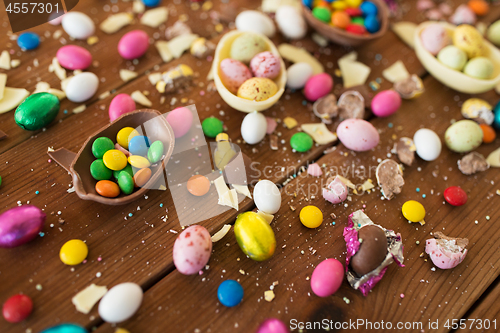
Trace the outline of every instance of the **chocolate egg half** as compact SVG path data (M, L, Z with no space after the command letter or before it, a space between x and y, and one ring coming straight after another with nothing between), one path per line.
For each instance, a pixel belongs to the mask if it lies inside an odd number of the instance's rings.
M360 277L376 269L385 259L387 252L387 239L384 231L380 227L373 225L366 225L358 230L358 237L360 241L360 247L356 254L351 259L350 265L354 272Z

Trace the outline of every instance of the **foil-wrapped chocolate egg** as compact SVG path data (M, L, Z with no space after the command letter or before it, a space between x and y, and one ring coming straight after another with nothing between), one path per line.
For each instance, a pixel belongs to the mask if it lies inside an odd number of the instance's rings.
M356 274L360 277L374 270L383 262L386 257L387 251L387 239L384 230L375 225L366 225L358 230L358 236L360 243L360 247L356 254L351 259L351 267Z

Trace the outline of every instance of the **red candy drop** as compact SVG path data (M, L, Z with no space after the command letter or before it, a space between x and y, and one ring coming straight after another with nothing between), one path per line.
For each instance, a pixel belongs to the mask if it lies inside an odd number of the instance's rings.
M31 313L33 308L33 303L30 297L22 294L16 294L8 299L3 306L3 315L5 319L9 322L13 323L17 323L22 321L28 317Z
M444 191L444 197L446 201L450 204L454 206L459 206L464 205L467 201L468 198L466 193L464 190L457 186L453 186L448 188Z
M366 32L366 31L365 27L357 24L351 24L346 27L346 31L347 31L354 34L360 35L364 35Z
M351 17L362 16L362 11L358 8L346 8L344 11Z

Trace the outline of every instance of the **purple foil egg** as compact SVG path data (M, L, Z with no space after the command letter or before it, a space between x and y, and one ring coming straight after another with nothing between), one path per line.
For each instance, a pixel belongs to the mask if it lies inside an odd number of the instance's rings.
M258 327L257 333L288 333L289 331L288 327L280 320L275 318L271 318L266 320Z
M25 205L13 208L5 212L0 215L0 248L13 248L24 244L36 238L39 233L42 229L46 218L46 214L42 210L35 206L31 205Z

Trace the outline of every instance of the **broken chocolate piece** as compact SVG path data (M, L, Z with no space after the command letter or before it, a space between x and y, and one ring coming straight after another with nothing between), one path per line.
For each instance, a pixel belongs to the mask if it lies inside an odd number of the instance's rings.
M69 173L71 173L70 167L77 154L68 150L69 149L63 148L61 148L54 151L48 151L47 153L51 158L53 160L62 167Z
M338 106L340 110L339 117L342 119L350 119L352 118L363 119L365 114L365 102L363 96L357 91L351 90L353 91L347 91L343 93L340 97L338 102Z
M461 110L461 112L464 118L473 120L480 124L484 124L491 125L494 120L494 115L492 106L484 100L477 98L470 98L463 103Z
M181 35L186 34L191 34L192 32L191 28L188 25L181 21L176 21L172 26L167 28L165 31L165 36L167 40L170 40Z
M347 279L352 288L359 290L366 296L371 289L381 280L385 273L388 266L395 261L400 267L404 267L403 246L400 233L396 234L393 230L386 229L381 226L374 223L362 210L358 210L349 215L348 226L344 228L343 236L346 243L346 273ZM356 262L359 261L367 265L360 268ZM352 269L357 265L358 273ZM382 259L382 252L386 254ZM371 271L365 272L375 266ZM361 277L359 273L365 273ZM374 228L380 229L380 232ZM377 266L374 265L377 261Z
M379 164L376 170L376 177L382 193L385 198L389 200L393 198L395 194L401 193L402 188L405 183L403 176L403 172L400 165L395 161L390 159L386 159Z
M271 134L270 137L270 148L273 150L278 150L278 136L274 134Z
M2 140L8 137L6 133L0 130L0 140Z
M384 230L378 226L373 224L374 225L367 225L359 229L358 234L360 245L359 249L351 259L351 267L356 274L360 277L376 269L385 259L387 252L387 239Z
M170 69L162 74L162 81L157 82L157 90L160 82L164 82L164 92L168 93L175 92L188 88L192 84L193 76L193 71L189 66L182 64Z
M315 115L321 119L324 123L329 124L333 121L330 120L337 117L339 109L337 105L337 97L333 94L328 94L328 95L317 100L313 105L313 111Z
M457 238L449 237L440 232L436 232L433 234L434 238L426 240L426 244L425 251L430 257L435 266L442 269L450 269L455 267L463 261L468 251L467 251L466 247L468 244L468 239L464 238Z
M395 91L399 93L403 99L411 99L419 96L424 92L424 88L423 83L419 76L414 74L409 77L403 80L398 81L394 83L394 87Z
M415 155L416 147L412 139L405 137L401 137L403 138L400 138L395 148L397 154L400 161L405 164L409 166L411 166L415 158Z
M458 161L458 167L461 172L466 175L471 175L488 169L489 165L484 156L476 152L471 152L463 157L462 159Z

